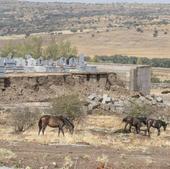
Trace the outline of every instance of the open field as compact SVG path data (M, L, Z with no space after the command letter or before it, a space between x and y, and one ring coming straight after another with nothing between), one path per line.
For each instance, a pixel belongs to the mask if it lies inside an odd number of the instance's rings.
M170 69L168 68L152 68L152 72L153 76L154 76L158 78L162 81L166 80L170 80Z
M44 40L44 47L47 45L51 36L55 36L58 42L65 40L71 41L73 45L77 47L79 53L83 53L88 56L103 55L114 55L118 54L122 55L143 57L156 58L170 58L170 16L169 18L170 10L169 4L136 4L138 3L130 4L123 3L107 4L93 4L71 3L39 3L12 1L0 0L1 5L0 8L0 49L11 40L14 44L22 43L22 39L31 35L36 36L42 36Z
M168 127L166 132L161 132L161 136L157 137L156 131L153 129L151 138L142 134L136 136L134 133L128 134L119 133L119 130L124 126L121 122L122 117L115 115L109 115L105 116L101 115L90 115L78 125L76 125L75 133L71 135L67 132L65 137L62 136L58 137L55 129L47 128L46 132L44 136L37 136L37 126L21 134L14 134L12 128L1 125L0 131L1 137L0 141L1 147L4 151L11 152L6 158L1 158L1 150L0 153L0 157L1 165L24 167L29 166L35 169L46 166L51 169L56 168L61 168L67 165L72 166L69 168L84 169L96 169L100 162L107 163L108 169L135 169L139 168L144 169L148 168L153 169L161 169L159 168L168 169L170 166L169 160L170 150L170 128Z
M56 39L58 43L64 40L69 40L72 44L74 47L75 45L78 50L78 54L83 53L88 56L92 57L96 55L116 55L118 54L128 56L133 56L153 58L169 58L170 56L170 34L164 35L162 31L159 36L155 38L152 35L153 30L148 30L143 33L139 33L134 29L130 30L123 28L116 28L113 30L108 32L104 31L102 31L98 33L95 31L90 31L82 33L72 33L68 34L56 35ZM23 38L22 34L17 36L0 37L0 46L2 47L10 42L15 43L21 43ZM49 43L50 37L51 35L46 34L42 34L42 36L44 40L44 46Z

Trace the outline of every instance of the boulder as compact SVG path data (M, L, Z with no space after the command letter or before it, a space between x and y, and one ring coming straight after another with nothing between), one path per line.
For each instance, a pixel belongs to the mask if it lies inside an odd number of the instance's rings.
M153 97L149 95L148 94L145 98L150 101L154 100L153 99Z
M89 97L88 95L88 100L93 100L97 97L96 93L91 94Z
M156 101L159 103L163 103L163 98L161 97L156 97Z
M117 107L124 107L124 102L122 100L118 100L114 102L114 106Z
M157 103L156 100L152 100L151 104L154 105L158 104Z
M114 104L110 104L109 107L110 105L110 111L115 112L116 110L116 108Z
M101 108L104 110L109 111L110 109L110 105L108 104L101 104Z
M110 97L106 94L104 94L103 97L102 103L104 104L111 103L112 102L112 98Z
M141 96L138 98L143 102L146 100L145 97Z
M103 98L101 95L98 95L95 99L96 102L102 102Z
M101 104L100 103L93 101L95 102L91 102L88 106L88 110L93 110L97 108L99 108L97 107Z

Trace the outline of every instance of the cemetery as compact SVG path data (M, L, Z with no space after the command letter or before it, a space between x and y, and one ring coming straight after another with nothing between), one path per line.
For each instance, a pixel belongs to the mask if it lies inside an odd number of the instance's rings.
M73 72L96 72L96 67L87 65L87 64L84 59L84 56L82 55L76 58L72 57L68 58L69 59L62 57L60 59L55 61L51 59L49 60L45 60L42 58L35 59L30 55L26 55L25 58L13 58L9 56L5 58L0 58L0 76L3 76L9 73L26 73L30 72L35 73L33 72L39 73L43 72L45 73L66 72L64 73Z
M110 73L116 74L116 75L124 85L125 88L131 91L136 91L140 92L145 95L150 94L151 82L150 83L151 75L151 67L143 65L127 65L105 64L101 63L88 65L85 61L83 54L78 57L74 57L66 58L62 57L55 61L51 59L47 60L41 58L35 59L30 55L26 55L25 58L13 58L9 56L5 58L0 58L0 76L1 81L0 86L6 86L2 79L4 79L12 76L16 76L21 77L25 76L29 77L38 76L41 74L41 76L48 76L52 73L53 75L58 76L59 72L63 76L77 76L81 82L81 78L86 79L83 81L96 82L101 81L101 77L105 81Z

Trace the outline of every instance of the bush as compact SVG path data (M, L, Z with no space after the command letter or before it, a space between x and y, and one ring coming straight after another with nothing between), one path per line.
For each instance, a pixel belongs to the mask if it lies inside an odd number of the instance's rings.
M161 80L158 78L154 76L152 77L151 78L151 82L154 83L161 83Z
M149 104L135 101L131 101L131 104L127 105L126 108L126 112L128 115L137 116L147 116L151 115L151 114L156 112L156 108Z
M56 115L62 115L66 116L71 119L74 120L81 117L83 113L82 109L83 103L82 105L82 101L80 101L79 96L75 94L70 94L72 95L64 95L57 98L52 101L52 108L50 113Z
M13 112L12 115L12 124L14 128L15 132L23 132L25 131L35 124L39 116L39 112L34 113L29 110L29 108L25 108L21 109L17 109L17 111Z
M74 33L75 33L79 30L76 28L71 28L70 31Z

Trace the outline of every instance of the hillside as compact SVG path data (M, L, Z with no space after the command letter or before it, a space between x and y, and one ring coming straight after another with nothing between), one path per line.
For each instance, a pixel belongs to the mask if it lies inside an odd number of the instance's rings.
M46 45L50 36L54 35L58 41L65 40L71 41L73 45L77 47L79 53L84 53L89 56L102 55L114 55L118 54L131 56L148 57L164 57L168 58L170 53L169 49L170 43L170 5L166 4L123 4L119 3L111 4L93 4L71 3L63 3L55 2L47 3L23 2L8 0L0 0L1 5L0 6L0 47L2 47L10 41L18 42L26 36L33 35L44 36L44 45Z

